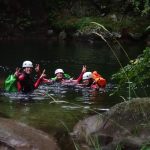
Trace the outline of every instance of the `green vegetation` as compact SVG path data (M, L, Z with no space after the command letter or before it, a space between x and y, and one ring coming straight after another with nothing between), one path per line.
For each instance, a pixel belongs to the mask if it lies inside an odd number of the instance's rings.
M130 17L122 18L121 16L117 16L117 21L113 21L111 18L111 16L103 17L83 17L79 18L75 17L67 17L61 18L63 17L59 16L55 18L55 22L54 20L51 22L52 26L53 26L58 29L62 30L63 29L68 29L81 30L85 28L85 27L89 27L90 29L90 22L96 22L100 24L102 24L108 29L111 31L115 31L118 32L122 30L120 29L127 28L132 32L141 32L141 33L145 31L145 28L149 25L149 21L139 17L135 18Z
M6 0L0 0L0 16L1 36L13 36L17 34L15 33L20 33L20 35L26 33L38 33L42 30L45 33L48 28L59 30L67 29L76 30L80 30L91 22L97 22L104 25L107 28L113 31L119 31L123 28L127 28L131 30L131 32L137 31L142 32L149 24L149 17L150 7L149 0L139 1L141 0L121 1L122 2L104 0L100 1L88 0L81 0L77 1L73 0L42 0L44 1L36 0L25 0L19 1L15 0L14 2ZM115 15L117 20L116 21L112 20L111 16Z
M150 4L149 0L139 1L141 0L131 0L133 4L135 11L139 12L141 15L145 15L149 14L150 10Z
M143 145L140 150L150 150L150 142L144 144Z
M112 79L117 81L120 87L123 87L126 83L130 81L131 82L132 82L133 87L140 86L144 86L142 85L150 83L150 47L147 47L143 52L143 54L139 56L134 60L131 61L130 64L126 65L125 67L120 69L117 73L112 76Z
M102 0L100 4L99 2L80 0L78 3L73 0L67 1L63 0L59 0L55 5L53 1L52 1L51 5L49 5L50 10L49 14L49 18L50 24L58 29L70 29L81 30L86 26L87 26L92 22L96 22L102 24L108 29L112 30L113 31L119 31L123 28L127 28L134 32L143 32L148 25L149 27L149 19L147 18L143 18L143 16L148 16L148 15L150 11L150 7L149 0L142 1L138 0L124 1L121 6L118 2L104 1ZM101 7L105 6L106 11L105 9L104 12L107 13L103 16L102 16L98 13L94 15L92 13L87 15L84 11L89 9L89 10L94 8L97 12L103 13L103 10ZM116 20L115 22L111 16L111 15L115 14L116 16ZM83 12L81 13L77 13L78 11L80 12L80 10L86 7L86 9L81 11ZM78 10L73 10L77 7L74 6L76 5L78 6Z

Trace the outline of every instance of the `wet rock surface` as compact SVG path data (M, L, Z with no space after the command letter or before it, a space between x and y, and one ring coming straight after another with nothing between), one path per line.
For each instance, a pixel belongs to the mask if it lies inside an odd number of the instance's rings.
M150 114L149 110L150 106L150 98L138 98L130 101L123 102L112 107L109 111L102 114L98 114L80 121L74 128L72 135L74 135L75 140L80 143L81 147L86 144L88 150L94 148L96 148L96 142L102 149L103 150L113 150L117 148L119 146L125 150L130 150L128 149L136 150L140 149L144 145L145 147L150 140Z
M51 137L45 133L41 131L28 126L22 123L18 122L8 119L0 118L0 149L5 150L59 150L59 149L53 137Z

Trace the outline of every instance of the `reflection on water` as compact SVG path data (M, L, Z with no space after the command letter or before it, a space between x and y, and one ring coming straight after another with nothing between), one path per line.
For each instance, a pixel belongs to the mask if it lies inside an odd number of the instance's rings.
M23 61L27 59L28 59L34 62L34 64L39 63L40 63L41 67L46 69L46 71L47 75L51 77L54 76L54 70L57 68L63 68L66 73L68 73L74 77L77 77L80 72L82 65L86 64L88 68L88 71L91 71L96 70L101 74L107 79L117 70L119 65L117 61L109 47L103 42L93 44L74 42L59 43L57 42L50 42L39 40L32 40L34 41L28 40L30 41L12 41L0 42L0 47L3 54L1 55L0 64L7 71L13 71L17 67L21 67ZM130 53L129 57L133 59L133 58L138 55L136 54L136 50L143 49L141 42L133 44L128 47L127 46L129 45L124 45L126 46L125 50ZM127 59L124 54L120 48L116 46L115 48L118 56L122 62L122 63L127 62ZM2 69L1 67L0 70Z
M0 115L15 119L26 123L44 131L55 135L57 131L62 131L66 130L61 121L70 129L74 126L77 121L91 114L100 113L109 110L110 107L119 102L123 100L116 96L109 96L111 90L115 88L113 84L109 83L111 75L120 68L112 53L105 43L98 43L94 45L89 44L85 43L65 43L61 44L44 41L26 41L18 42L6 42L0 43L1 50L3 53L3 57L1 54L0 65L0 86L2 86L4 78L15 70L16 67L21 67L23 61L27 59L31 60L35 64L40 63L42 69L45 68L48 79L49 78L54 76L54 70L57 68L63 68L64 71L72 76L72 77L77 78L80 73L82 66L86 64L89 71L97 70L101 75L105 77L108 83L105 91L101 89L98 91L94 91L90 89L76 86L68 85L69 86L56 84L52 85L42 85L36 90L31 94L27 95L15 93L14 94L6 93L0 95ZM124 62L126 61L122 52L118 50L120 58L122 57ZM133 50L135 53L135 49L140 46L136 45L137 47L133 49L132 45L128 50L129 51Z
M44 101L48 99L48 100L50 99L55 102L58 101L60 101L58 102L65 100L63 101L73 100L78 101L82 103L87 103L92 104L98 98L103 97L109 93L111 89L109 84L107 85L105 89L101 88L98 90L92 89L88 87L83 87L80 85L64 85L60 83L55 83L53 84L44 84L39 86L33 93L26 94L15 92L17 93L12 93L2 92L1 95L3 95L7 97L9 97L10 101L18 101L25 102ZM111 87L113 87L112 85Z
M48 130L53 131L53 129L62 128L62 127L59 123L58 124L59 120L63 120L68 127L69 128L73 126L77 120L81 119L85 114L88 115L88 113L97 113L105 111L107 111L110 107L111 106L116 103L116 98L115 100L111 100L111 99L108 95L108 90L106 86L106 91L98 90L100 91L95 91L88 88L83 88L79 87L62 85L58 83L55 84L51 85L42 85L36 90L31 94L11 93L3 93L0 98L1 105L0 106L0 110L1 112L5 112L5 114L11 118L13 118L35 126L35 127L45 130L45 126L51 128ZM43 128L43 122L44 124L44 129Z

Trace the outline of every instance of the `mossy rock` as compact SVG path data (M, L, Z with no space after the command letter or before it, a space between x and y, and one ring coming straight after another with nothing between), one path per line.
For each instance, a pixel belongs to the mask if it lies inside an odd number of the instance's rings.
M150 98L136 98L138 99L133 99L130 101L123 102L115 105L109 111L102 114L95 115L91 117L85 119L77 124L74 129L74 133L79 141L81 141L85 143L89 146L91 147L95 145L94 142L98 141L99 145L101 145L102 149L107 150L111 150L116 149L117 146L120 145L126 150L127 149L132 149L132 150L136 149L136 150L141 148L144 144L149 142L150 140L150 110L149 112L150 104Z
M0 149L13 150L51 150L59 150L58 146L57 146L56 142L53 137L51 137L45 133L41 131L28 126L26 124L9 119L0 118Z

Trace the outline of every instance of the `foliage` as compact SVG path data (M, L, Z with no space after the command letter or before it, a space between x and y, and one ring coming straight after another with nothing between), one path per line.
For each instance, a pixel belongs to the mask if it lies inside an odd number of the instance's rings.
M143 145L140 150L150 150L150 142L144 144Z
M150 13L150 1L148 0L142 0L144 1L138 0L132 0L133 5L135 6L135 10L139 12L140 13L142 14L140 15L146 15Z
M98 19L91 17L83 17L79 18L75 17L66 17L62 18L60 15L57 19L57 21L53 22L53 25L58 28L60 29L64 28L66 29L70 28L78 30L79 29L81 30L86 27L89 26L90 22L91 22Z
M104 0L100 1L92 0L78 0L80 1L72 0L35 0L20 0L22 1L14 0L15 1L7 0L0 0L0 17L1 33L5 32L7 33L3 35L9 34L13 35L12 33L17 32L15 31L22 32L22 31L29 32L30 30L38 32L41 28L45 28L49 27L54 29L58 29L62 30L67 29L78 30L82 29L86 26L92 22L96 22L104 25L108 29L114 31L120 32L121 28L127 28L131 31L137 32L136 31L140 32L148 26L149 26L149 19L140 16L140 12L143 15L147 15L150 11L149 0L139 1L141 0L121 1L114 1ZM134 16L133 6L139 12L137 16ZM113 15L116 16L116 21L112 20ZM130 12L131 15L127 14ZM96 12L95 14L92 12Z
M112 78L114 80L118 81L119 85L121 86L125 85L128 81L132 82L135 86L137 86L150 81L150 47L147 47L139 57L134 60L131 61L130 64L126 65L125 67L120 69L120 71L113 75Z
M58 28L74 28L78 30L82 30L82 29L90 27L90 23L94 21L97 22L104 22L107 24L108 24L110 23L106 23L107 21L107 20L103 18L104 19L93 17L83 17L79 18L70 16L72 17L64 17L60 16L58 17L57 18L55 22L53 22L53 25Z
M113 21L110 16L104 17L93 17L95 16L87 17L81 17L69 16L65 16L60 15L56 16L50 17L51 18L50 23L54 28L61 29L73 29L82 31L83 30L86 28L93 28L93 25L91 25L91 22L96 22L103 25L104 26L110 31L119 32L121 32L121 29L126 28L130 30L132 32L136 32L141 33L145 32L145 28L147 28L149 24L149 21L144 19L144 22L142 18L138 17L137 18L129 17L122 18L119 16L117 16L118 20L117 18L118 21Z
M19 18L19 16L16 20L16 24L20 30L24 30L31 27L32 23L31 19L32 20L33 19L27 18Z

